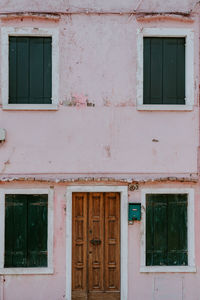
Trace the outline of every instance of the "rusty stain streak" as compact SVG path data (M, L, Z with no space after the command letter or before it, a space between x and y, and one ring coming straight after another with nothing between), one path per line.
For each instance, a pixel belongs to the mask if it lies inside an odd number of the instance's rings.
M7 165L11 164L10 163L9 158L8 160L4 162L4 165L1 171L3 174L5 172Z
M136 18L138 22L144 22L161 21L175 21L187 23L193 23L194 21L194 19L187 16L182 15L170 14L164 14L158 13L160 14L155 14L149 15L147 14L141 15L137 17Z
M0 13L0 19L2 19L2 21L9 21L15 19L19 19L20 17L22 22L23 20L24 19L28 19L32 18L36 19L52 21L56 22L60 20L60 14L50 13L52 14L35 13L15 13L11 12L13 13Z
M15 147L14 146L7 160L4 162L3 167L1 171L1 173L4 173L6 169L7 165L11 164L10 163L10 160L13 155L15 151Z
M22 12L24 11L12 12L0 12L0 18L13 16L20 17L25 16L30 17L34 16L38 17L41 16L47 18L50 16L54 16L58 18L58 19L63 15L68 15L85 14L90 15L88 14L97 15L141 15L141 17L145 15L167 15L188 16L192 13L193 9L193 8L189 10L180 12L181 11L167 11L163 12L155 11L144 11L134 10L110 11L96 10L83 8L79 8L79 10L73 10L73 7L71 10L61 11L54 11L56 12L50 11L39 11L41 12L33 11L28 11Z
M109 145L106 145L105 148L106 154L109 159L111 156L111 150Z

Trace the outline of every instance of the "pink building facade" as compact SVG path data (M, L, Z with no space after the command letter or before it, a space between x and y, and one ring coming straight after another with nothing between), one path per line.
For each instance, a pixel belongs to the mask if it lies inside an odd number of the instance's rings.
M199 47L200 6L193 0L171 1L111 1L65 1L36 1L21 0L17 2L1 0L0 7L0 50L0 84L1 95L0 122L0 207L1 224L0 235L0 300L72 300L73 235L73 193L120 193L119 260L119 300L199 300L200 266L200 246L199 227L200 223L199 146ZM11 194L22 195L48 194L47 257L47 267L5 267L5 210L6 196ZM9 37L52 37L52 104L9 104L9 41ZM187 195L186 248L187 263L174 265L158 264L150 265L146 263L146 194ZM143 42L145 37L169 38L185 38L185 105L143 105ZM141 204L141 221L128 222L128 213L129 203Z

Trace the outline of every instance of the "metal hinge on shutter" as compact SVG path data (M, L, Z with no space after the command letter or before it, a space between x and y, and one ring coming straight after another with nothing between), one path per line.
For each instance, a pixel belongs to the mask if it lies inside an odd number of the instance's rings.
M5 205L6 206L23 206L23 203L11 202L7 202L6 200Z
M48 204L45 202L34 202L36 203L31 203L32 206L45 206Z

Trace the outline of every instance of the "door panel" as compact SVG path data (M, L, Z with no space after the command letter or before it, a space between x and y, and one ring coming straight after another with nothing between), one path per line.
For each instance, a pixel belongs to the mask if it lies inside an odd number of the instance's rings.
M119 193L105 193L105 229L106 227L105 234L105 291L118 291L120 288L120 281L118 276L120 269L120 258L119 260L120 244L119 236L120 228L120 221L119 217L120 205Z
M119 193L73 193L72 216L72 233L73 235L72 242L72 299L77 300L120 300L120 197Z
M73 268L72 277L72 289L74 292L71 299L77 299L82 300L87 299L87 193L73 193L72 210L72 247L73 251L72 256L72 264Z
M88 230L89 228L88 243L88 278L89 282L88 283L89 291L103 291L104 289L103 279L104 255L104 204L103 193L89 193L89 216L88 221L89 225Z

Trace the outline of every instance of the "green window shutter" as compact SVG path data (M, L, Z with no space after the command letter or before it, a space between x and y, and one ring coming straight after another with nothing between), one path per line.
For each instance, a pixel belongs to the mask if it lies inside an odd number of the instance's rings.
M29 70L29 43L28 38L22 37L10 37L9 40L9 103L13 104L16 103L27 103L29 96L29 89L28 91L29 83L29 78L28 74Z
M43 44L44 50L43 48L44 54L44 70L43 79L44 77L43 91L44 103L46 103L47 104L52 102L51 97L52 99L52 39L50 38L43 38Z
M187 265L188 263L187 256L188 258L187 251L187 194L183 194L171 195L169 193L168 198L168 265Z
M4 267L26 267L27 263L27 238L26 240L27 232L27 215L26 196L22 195L6 195L5 202L5 256Z
M9 103L24 104L47 104L51 103L52 91L52 48L51 44L52 40L50 37L10 37L9 40Z
M185 104L185 38L152 38L144 38L144 65L143 74L144 72L143 81L143 104Z
M163 104L185 104L185 47L185 38L164 38L163 41Z
M144 76L144 104L159 104L161 103L162 95L162 71L163 73L162 66L162 39L154 38L144 38L144 72L143 70Z
M188 265L187 237L187 194L147 194L146 197L146 266L157 265Z
M48 210L48 195L6 195L5 202L5 258L4 267L47 267L47 231L48 226L47 222Z
M166 196L162 197L159 195L148 194L147 197L147 219L148 229L146 226L146 234L147 234L146 238L148 242L146 246L146 253L148 253L150 249L148 247L151 242L151 250L152 256L150 261L147 254L146 265L166 265L167 263L167 207L167 201ZM151 213L154 216L150 216ZM151 205L148 204L151 203ZM150 212L149 210L150 207Z
M146 265L154 265L154 201L151 196L152 195L146 195Z
M47 223L48 195L29 195L28 198L28 267L43 267L47 266Z

